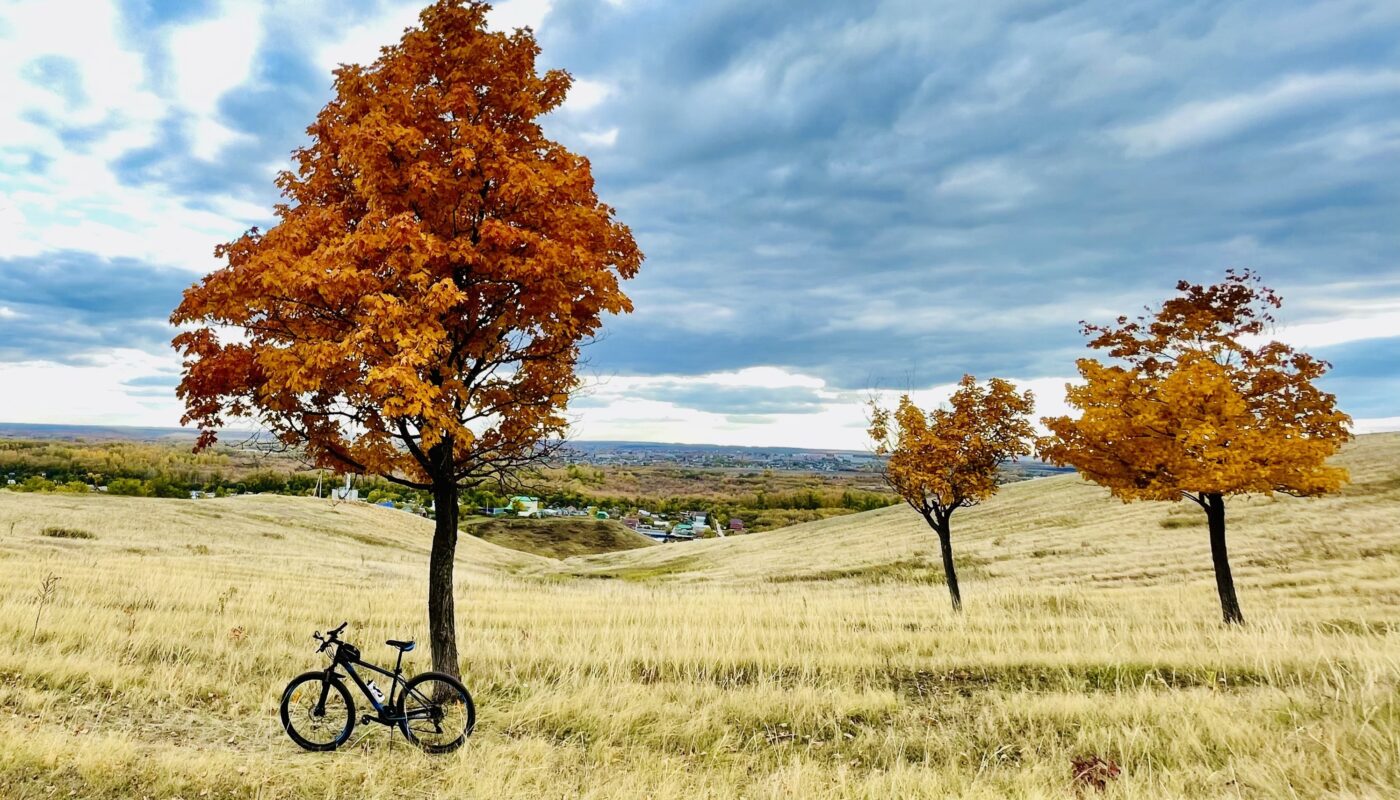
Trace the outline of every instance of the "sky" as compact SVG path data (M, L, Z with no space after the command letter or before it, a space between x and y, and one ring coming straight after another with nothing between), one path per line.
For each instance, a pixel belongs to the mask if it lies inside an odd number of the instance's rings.
M1370 2L936 2L932 0L506 0L492 11L493 28L533 27L545 67L567 69L576 80L568 102L544 121L547 134L591 159L599 194L632 229L648 260L628 288L636 313L608 320L600 340L586 348L585 388L571 405L577 438L865 449L866 399L906 389L935 405L963 373L1005 377L1034 390L1041 414L1064 413L1063 388L1085 351L1079 320L1107 321L1166 299L1179 279L1214 283L1231 267L1253 267L1285 298L1274 336L1335 364L1324 384L1363 431L1400 429L1400 2ZM185 287L218 266L212 247L273 220L274 178L329 95L336 64L369 62L415 20L422 0L2 0L0 21L0 421L175 426L179 364L166 320Z

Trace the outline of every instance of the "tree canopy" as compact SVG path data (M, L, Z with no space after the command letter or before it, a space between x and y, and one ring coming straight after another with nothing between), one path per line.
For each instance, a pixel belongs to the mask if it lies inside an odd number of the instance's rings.
M228 265L186 292L171 321L189 327L174 342L185 358L185 376L178 390L187 407L185 422L200 425L207 446L228 417L256 415L285 441L299 445L321 466L384 474L425 489L446 474L464 483L500 473L528 457L538 442L562 433L567 395L575 386L579 342L596 333L603 315L632 309L618 281L635 275L643 258L629 231L596 196L588 160L544 137L537 119L562 103L572 79L562 71L536 72L538 47L528 29L505 35L485 30L485 3L442 1L424 10L420 23L369 67L343 66L336 72L335 95L308 130L312 142L294 153L296 167L276 179L287 201L277 206L278 225L263 233L255 229L216 250ZM239 329L242 337L219 337L224 327Z
M1082 413L1076 418L1061 416L1042 420L1052 435L1040 441L1040 454L1052 463L1071 466L1121 499L1196 500L1210 494L1284 493L1306 497L1336 491L1346 479L1345 470L1325 463L1349 437L1350 417L1336 408L1335 397L1314 385L1331 365L1266 337L1281 299L1252 273L1230 271L1221 284L1205 286L1179 282L1176 296L1145 317L1119 319L1110 326L1083 324L1090 348L1105 351L1117 364L1082 358L1077 363L1082 383L1066 387L1068 404Z
M457 530L459 488L506 477L539 456L565 432L568 395L576 387L579 346L596 333L605 314L632 310L619 282L635 276L643 258L629 230L597 196L588 160L545 138L538 119L561 105L572 81L567 72L536 70L539 48L528 28L510 34L487 31L485 2L439 0L370 66L343 66L335 72L335 95L308 129L311 142L294 153L295 167L276 179L286 200L275 208L279 222L265 233L255 229L215 250L228 264L187 291L171 321L188 328L173 340L185 361L178 393L187 406L184 421L201 427L200 447L211 444L228 417L253 416L320 466L381 475L400 484L433 491L436 521L429 571L429 618L435 669L458 675L452 576Z
M956 509L975 505L996 494L1001 465L1033 452L1034 430L1029 419L1034 404L1031 392L1019 393L1011 382L995 377L982 387L972 375L964 375L946 407L923 411L905 394L893 411L873 404L869 434L876 443L877 454L889 457L885 467L885 480L939 534L946 575L955 610L962 607L950 543L950 517Z
M1336 408L1335 397L1314 385L1330 365L1268 337L1281 298L1249 271L1228 271L1224 281L1211 287L1179 281L1176 296L1136 320L1121 316L1111 325L1082 324L1092 349L1105 351L1116 363L1087 359L1077 361L1082 384L1067 386L1067 401L1081 414L1043 419L1051 434L1038 443L1041 456L1054 464L1069 465L1125 502L1143 499L1177 501L1186 498L1200 505L1207 515L1218 591L1226 623L1242 623L1226 547L1224 497L1252 493L1315 496L1337 491L1348 477L1344 469L1325 463L1349 437L1350 417Z

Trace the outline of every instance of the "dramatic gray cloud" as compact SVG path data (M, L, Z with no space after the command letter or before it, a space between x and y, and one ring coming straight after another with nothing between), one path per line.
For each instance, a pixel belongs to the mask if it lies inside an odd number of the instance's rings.
M1080 345L1075 322L1133 311L1168 294L1178 277L1210 281L1230 266L1254 266L1290 300L1284 319L1302 323L1321 313L1307 302L1321 284L1397 275L1400 84L1396 44L1400 23L1394 6L1354 4L1322 14L1313 4L1236 4L1223 8L1107 4L707 3L698 9L572 1L559 5L542 30L550 59L614 88L593 115L618 129L615 146L592 154L603 188L633 225L652 259L634 288L640 313L616 323L597 360L630 371L707 371L761 364L791 365L845 387L951 380L964 371L1026 375L1063 373Z
M153 266L126 259L105 259L85 252L64 251L24 258L0 259L0 361L44 360L65 363L88 363L96 353L119 348L155 350L168 347L173 331L166 321L182 292L193 281L190 272Z
M1255 267L1286 297L1282 322L1308 330L1338 367L1328 383L1357 416L1397 417L1395 340L1400 291L1400 5L1384 1L1183 3L877 0L703 0L510 0L501 20L535 22L546 66L566 67L579 80L572 100L546 122L551 134L591 158L601 195L633 229L649 260L630 287L637 313L614 320L588 357L596 373L647 380L628 384L659 420L682 408L739 426L816 413L869 388L944 385L966 372L1032 379L1068 375L1083 349L1078 320L1106 320L1165 298L1178 278L1212 281L1233 265ZM30 275L55 258L86 258L131 300L36 304L62 323L36 323L35 306L0 292L0 360L71 359L105 344L162 349L169 332L156 332L183 282L160 267L208 270L210 247L270 218L272 179L329 93L335 59L369 57L408 23L417 0L243 4L121 0L114 7L119 51L96 39L27 50L13 67L26 92L10 118L21 134L0 145L0 232L22 232L25 246L0 250L0 287L29 290ZM705 384L703 376L764 367L814 379L800 386ZM96 161L109 172L108 207L89 197L72 176Z

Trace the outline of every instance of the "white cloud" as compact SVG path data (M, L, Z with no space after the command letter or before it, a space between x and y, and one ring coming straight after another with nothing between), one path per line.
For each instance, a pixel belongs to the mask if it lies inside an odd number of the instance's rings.
M508 31L523 27L529 27L537 31L553 6L553 0L506 0L495 4L488 14L488 24L496 30Z
M181 408L172 391L168 397L130 393L123 383L135 377L171 371L177 364L174 354L164 357L133 350L118 350L103 356L101 362L92 366L73 366L42 362L0 363L0 384L8 388L0 394L0 420L63 424L112 424L154 426L176 426L181 415Z
M937 193L946 196L971 200L985 210L1004 210L1015 206L1036 190L1036 183L998 159L962 164L948 171L936 187Z
M604 82L579 78L575 78L561 110L569 112L582 112L590 110L602 103L613 92L613 86Z
M1296 348L1317 348L1370 339L1400 337L1400 309L1347 316L1323 321L1284 326L1267 335L1251 337L1252 342L1277 340Z
M599 147L610 147L616 144L619 134L619 128L614 127L600 132L585 132L579 134L580 139L587 144Z
M128 186L119 181L104 160L90 155L60 152L43 176L18 179L9 188L9 199L25 210L26 224L0 239L0 257L13 257L54 250L83 249L110 257L128 257L205 272L218 265L212 255L214 245L239 235L246 225L222 214L188 208L181 201L154 189ZM0 213L0 228L14 226ZM0 174L0 190L8 187Z
M1293 76L1260 91L1236 94L1215 100L1188 102L1154 119L1117 130L1115 134L1130 156L1154 156L1225 138L1265 121L1323 103L1400 92L1400 71L1388 70L1369 72L1344 71Z
M1388 417L1386 418L1363 418L1354 420L1353 433L1362 434L1395 431L1400 431L1400 417Z
M1312 139L1301 142L1285 150L1310 155L1316 153L1340 162L1355 162L1369 159L1400 156L1400 122L1386 122L1375 124L1358 125L1328 132Z
M400 0L392 4L379 15L362 23L350 27L333 40L322 45L317 51L315 61L329 72L341 63L368 65L378 58L381 48L397 43L406 28L417 26L419 16L425 4L422 0ZM487 16L488 27L500 31L510 31L523 26L538 30L553 6L552 0L506 0L493 5Z
M316 62L329 72L341 64L356 64L367 65L377 59L381 48L395 43L400 40L405 29L416 25L422 6L417 1L392 6L379 16L349 28L338 38L321 46L316 54Z
M867 402L872 398L885 405L893 405L901 392L890 390L871 392L846 391L830 388L822 378L779 367L756 367L735 371L686 376L669 375L616 377L592 386L585 394L589 404L576 410L575 436L584 439L639 439L670 442L803 447L869 450ZM774 412L744 413L741 408L732 413L700 409L652 397L658 388L691 390L687 394L701 393L708 388L720 392L733 389L788 390L808 398L815 394L820 402L802 412ZM1063 400L1067 378L1050 377L1027 380L1011 379L1019 388L1032 390L1036 398L1036 417L1070 413ZM923 407L932 408L948 400L957 385L949 383L915 389L910 396Z
M222 4L220 16L174 28L170 35L168 46L172 62L172 74L175 99L189 110L212 114L221 95L246 81L251 71L254 56L262 37L262 5L227 1Z
M100 126L104 134L93 146L93 152L107 157L154 140L155 126L163 113L163 104L148 88L143 55L122 45L119 33L121 23L117 3L98 0L29 0L7 3L0 12L0 75L4 76L6 98L0 105L0 128L4 133L0 151L35 152L51 157L63 149L49 128L30 119L36 113L75 126ZM75 103L52 87L20 77L41 57L57 57L69 60L76 68L81 98Z
M243 227L218 214L193 210L161 190L123 184L112 171L112 161L126 151L154 143L156 127L170 106L149 88L152 82L141 53L126 48L121 32L122 23L115 2L43 0L7 4L0 13L0 76L6 84L6 103L0 103L0 161L8 168L0 172L0 257L24 256L59 249L87 249L109 257L124 256L201 270L213 267L212 245L238 234ZM75 69L83 100L75 104L51 88L20 77L44 56L68 59ZM212 114L217 93L241 81L249 69L250 52L236 64L209 66L218 79L207 97L187 89L191 113ZM95 126L101 134L85 148L69 148L47 125L35 123L33 116L40 113L66 126ZM227 13L246 22L252 12L240 5ZM47 164L41 172L25 166L35 155ZM201 69L189 60L177 63L177 68ZM233 51L224 48L217 57L233 57ZM228 34L233 26L216 29Z

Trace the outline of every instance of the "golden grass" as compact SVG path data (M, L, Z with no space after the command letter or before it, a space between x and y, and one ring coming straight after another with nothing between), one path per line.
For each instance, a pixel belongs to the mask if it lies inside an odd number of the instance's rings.
M461 537L457 598L464 673L480 709L478 732L462 752L426 757L379 726L358 727L351 747L334 754L303 754L279 731L275 704L287 679L318 664L308 633L350 619L349 637L372 659L390 660L385 637L423 637L428 522L395 511L306 499L250 497L192 502L0 492L0 797L468 797L577 798L1069 797L1096 794L1074 784L1072 759L1096 755L1122 766L1104 797L1387 797L1400 789L1400 435L1363 437L1342 455L1356 482L1338 499L1231 502L1231 542L1246 627L1230 631L1219 624L1204 529L1187 521L1194 507L1119 504L1071 477L1011 485L984 507L954 516L967 613L954 618L937 568L936 539L910 511L891 509L766 533L554 561ZM61 579L32 639L39 581L50 572ZM45 528L86 531L92 539L44 536Z

